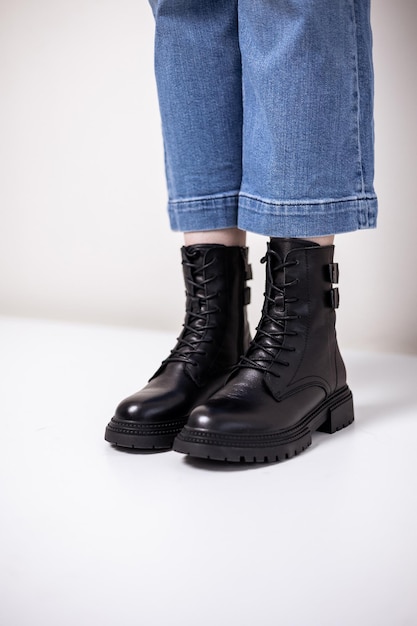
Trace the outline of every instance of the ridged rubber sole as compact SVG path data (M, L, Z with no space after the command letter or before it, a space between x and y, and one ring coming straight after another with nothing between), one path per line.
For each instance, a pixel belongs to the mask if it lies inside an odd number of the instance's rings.
M148 450L159 450L172 448L174 440L187 422L187 418L183 418L155 425L146 425L117 419L113 417L106 429L105 434L105 440L115 445L128 448Z
M311 445L313 432L318 431L332 434L351 424L354 420L353 398L350 389L346 387L334 394L308 414L296 425L289 429L263 435L231 435L199 429L195 429L185 426L175 439L173 446L175 451L195 457L220 461L254 463L266 463L282 461L294 457Z

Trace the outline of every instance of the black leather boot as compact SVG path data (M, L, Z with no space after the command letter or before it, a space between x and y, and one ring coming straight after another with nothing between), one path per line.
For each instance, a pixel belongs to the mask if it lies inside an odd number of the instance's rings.
M153 449L172 447L173 440L185 424L192 408L201 403L222 386L233 368L247 349L250 339L245 306L249 301L249 290L245 281L250 278L250 267L247 262L247 248L218 245L194 245L182 248L182 260L186 292L186 314L183 330L174 349L143 389L122 401L117 408L115 415L106 428L105 439L112 443L131 448Z
M333 261L333 246L321 247L313 242L297 239L276 239L272 238L266 256L266 283L265 301L261 320L251 345L224 387L191 412L189 421L174 442L174 450L194 456L227 461L276 461L292 457L310 445L313 431L320 430L331 433L350 424L354 420L352 395L346 383L345 368L338 348L335 329L335 309L338 305L338 290L332 286L338 281L338 266Z

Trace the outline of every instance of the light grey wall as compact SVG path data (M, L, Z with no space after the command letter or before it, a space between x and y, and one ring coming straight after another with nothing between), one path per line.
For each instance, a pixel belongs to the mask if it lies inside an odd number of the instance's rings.
M0 0L0 313L178 330L183 318L183 289L178 249L182 242L181 235L170 232L165 211L166 198L159 116L153 74L153 20L147 0ZM380 200L379 229L337 237L337 256L341 271L341 305L338 326L343 347L417 352L416 308L417 302L415 267L417 259L415 237L417 214L414 189L416 174L416 29L417 3L412 0L374 0L373 13L376 84L377 177L376 185ZM264 268L257 262L264 252L265 238L251 235L249 240L255 273L251 319L254 326L261 310Z

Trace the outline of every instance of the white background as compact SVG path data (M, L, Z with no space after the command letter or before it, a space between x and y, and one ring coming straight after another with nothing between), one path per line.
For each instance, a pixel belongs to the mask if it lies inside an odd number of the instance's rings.
M176 453L151 454L123 451L104 443L104 428L119 400L142 386L171 348L183 317L183 288L179 258L180 234L172 234L168 227L159 117L152 68L153 20L147 0L0 0L0 313L28 317L47 317L47 321L0 317L0 624L6 626L159 626L167 624L182 626L414 626L417 622L417 490L416 356L379 354L374 350L417 352L415 253L416 38L417 4L412 0L373 0L376 75L377 183L381 211L378 230L337 237L337 254L341 267L341 299L339 331L355 401L355 423L333 436L317 433L310 448L288 463L244 466L192 461ZM251 235L251 255L255 271L251 317L254 324L261 308L263 272L257 261L264 252L265 239ZM96 322L126 327L96 326Z
M165 210L166 196L158 106L153 74L153 18L147 0L0 0L0 314L136 326L178 332L183 316L184 293L178 248L182 243L181 234L170 232ZM337 256L341 272L341 305L338 326L342 347L390 351L417 352L416 295L415 282L417 209L415 200L416 160L416 28L417 4L412 0L373 0L373 19L376 83L376 187L380 203L379 229L337 237ZM253 327L260 313L264 278L259 259L264 254L265 238L252 235L249 240L255 275L252 285L253 299L250 315Z
M416 396L417 356L345 351L344 355L355 400L355 423L335 434L314 433L311 447L295 458L278 464L231 464L192 459L171 451L155 454L116 448L103 441L104 429L118 400L142 385L172 345L173 337L160 332L45 321L0 318L0 428L2 444L0 459L0 626L416 626L417 518ZM130 348L140 345L140 354Z

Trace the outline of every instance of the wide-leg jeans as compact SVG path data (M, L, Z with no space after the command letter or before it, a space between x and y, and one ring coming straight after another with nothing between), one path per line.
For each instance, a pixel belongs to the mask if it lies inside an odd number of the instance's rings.
M372 35L370 23L370 0L150 0L155 19L155 68L163 132L168 193L168 209L172 230L197 231L234 227L269 236L311 237L376 227L377 201L373 185L374 166Z

